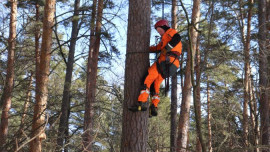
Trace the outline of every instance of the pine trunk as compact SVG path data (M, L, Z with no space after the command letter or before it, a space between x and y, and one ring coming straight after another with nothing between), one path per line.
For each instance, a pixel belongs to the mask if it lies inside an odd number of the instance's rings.
M121 148L121 152L146 152L148 135L148 121L149 111L143 112L132 112L128 110L128 107L134 105L137 101L141 88L143 84L144 80L149 64L149 58L148 54L139 52L149 52L150 28L150 19L151 5L151 1L147 0L130 0L129 3L128 31L127 40L127 45L125 69L125 84L123 109L122 130Z
M98 58L100 43L101 32L103 9L103 0L98 0L98 4L96 25L95 30L94 36L93 38L91 34L90 43L90 45L88 61L87 74L87 84L86 88L87 94L85 106L84 124L84 128L83 141L84 151L92 151L92 144L94 140L93 138L94 116L94 108L96 89L97 76Z
M13 88L14 82L14 65L15 59L16 39L16 33L17 13L17 0L10 0L11 4L10 22L10 26L8 44L8 55L7 72L4 89L1 99L0 104L2 104L2 111L0 129L0 151L5 149L2 149L6 141L8 133L8 123L9 111L11 107L11 101Z
M40 45L39 41L40 37L40 30L39 26L40 27L38 23L39 23L40 19L38 18L40 18L39 7L40 7L37 1L35 6L36 8L36 23L37 25L35 27L35 52L36 68L36 78L39 72L40 58Z
M56 0L46 0L45 9L44 8L43 29L42 39L41 52L39 70L36 76L36 101L34 110L34 114L32 128L32 133L31 137L34 139L30 142L30 152L41 152L42 150L42 140L46 139L45 128L45 112L47 103L48 93L48 87L47 89L48 83L50 64L51 53L52 41L52 30L54 23L54 17Z
M61 113L59 127L58 132L58 136L57 143L60 149L57 149L61 151L62 151L63 147L65 150L65 145L68 144L68 130L69 126L68 122L69 118L70 102L71 94L70 96L70 91L72 80L72 76L74 60L75 48L78 34L79 10L78 10L80 6L80 0L75 0L74 9L74 13L72 22L72 26L71 39L69 49L69 53L68 57L66 73L64 87L63 95L62 100Z
M196 64L195 68L196 74L196 89L195 93L197 101L196 100L196 105L195 105L198 112L197 118L195 119L197 119L199 124L201 124L201 100L200 95L201 89L200 85L201 69L200 71L201 63L200 64L201 60L201 59L199 47L199 38L197 38L196 47L196 60L195 58ZM202 150L202 146L200 141L199 134L197 138L196 148L196 152L201 152ZM201 126L200 127L201 129Z
M199 48L199 42L198 37L199 33L195 30L199 28L200 14L201 16L200 9L200 0L193 0L192 18L191 19L192 26L190 27L191 51L190 51L192 56L191 57L191 75L193 90L193 95L194 107L196 124L196 128L197 136L199 139L200 144L199 142L198 144L202 145L196 147L202 147L198 149L201 150L204 152L206 152L206 148L203 139L203 137L201 129L201 114L200 95L200 69L197 69L196 73L197 71L197 78L195 83L194 76L194 67L195 53L198 57L196 58L199 59L199 50L196 48ZM197 68L201 67L199 66L201 65L197 65ZM197 50L197 54L196 52Z
M266 20L266 0L259 0L258 3L258 14L259 26L258 24L259 30L258 36L259 40L259 84L261 89L260 96L260 102L261 132L261 137L262 145L267 146L269 146L269 96L268 98L269 91L267 90L268 84L268 63L267 61L268 53L266 50L266 24L265 26ZM261 150L264 152L268 152L269 150L265 148L265 149Z
M207 78L207 118L208 134L208 151L211 152L213 151L212 144L212 134L211 119L212 115L211 110L211 106L210 93L209 78L208 74L206 80ZM206 66L208 66L207 64Z
M248 16L247 21L247 33L245 37L244 34L244 27L241 29L243 29L242 40L243 38L244 52L244 60L245 64L244 69L245 73L244 82L244 95L243 112L243 134L244 145L246 148L249 147L248 134L248 103L251 102L250 88L250 84L249 86L251 80L250 79L250 40L251 34L250 36L251 30L251 22L252 10L253 0L249 0L250 5L249 6Z
M170 150L171 152L175 152L176 151L177 127L177 89L177 74L175 74L171 79L171 125L170 142ZM172 28L173 28L177 30L177 11L178 9L177 2L176 0L172 0L172 15L171 13L172 19Z
M191 99L191 90L192 86L191 81L191 64L190 59L191 61L191 55L189 49L187 55L187 59L185 75L184 85L182 93L182 99L181 108L178 126L177 148L177 152L186 152L187 150L189 124L190 105Z

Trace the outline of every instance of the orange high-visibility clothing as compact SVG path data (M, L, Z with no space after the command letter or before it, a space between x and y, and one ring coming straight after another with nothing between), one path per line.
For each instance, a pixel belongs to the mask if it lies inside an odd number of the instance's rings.
M176 67L178 68L180 63L179 64L179 60L175 57L180 55L182 50L182 45L181 41L175 46L171 49L170 53L172 53L176 55L177 56L168 55L167 51L165 48L166 45L170 42L172 38L172 37L178 32L174 29L171 28L167 30L162 37L161 42L156 46L151 46L150 49L151 52L159 52L161 51L160 55L157 61L151 65L151 66L148 70L148 74L144 82L144 83L148 89L149 89L152 83L154 83L154 89L156 94L159 94L159 91L160 85L164 79L163 75L159 72L158 65L156 64L159 64L165 61L169 58L170 62L171 63ZM145 102L147 102L148 95L142 94L140 94L139 98L138 96L138 101ZM159 97L153 104L157 107L158 101L159 103Z

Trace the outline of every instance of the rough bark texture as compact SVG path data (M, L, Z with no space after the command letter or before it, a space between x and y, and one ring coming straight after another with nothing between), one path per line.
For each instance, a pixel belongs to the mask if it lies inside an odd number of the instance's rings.
M42 140L46 139L46 135L44 131L45 119L45 111L47 103L48 93L48 87L47 89L49 75L50 63L51 54L52 40L52 29L54 24L54 20L55 6L56 0L46 0L45 9L44 8L43 29L42 39L41 52L39 70L39 72L36 77L37 78L36 85L36 101L34 110L34 114L32 128L32 133L31 137L34 139L30 142L30 151L33 152L41 152L42 150L41 143L42 145Z
M14 69L15 55L14 57L16 46L16 33L17 13L17 0L10 0L11 4L10 24L9 36L8 43L8 55L7 72L4 89L1 99L0 104L2 104L2 111L0 129L0 151L3 150L2 148L5 144L8 132L8 119L9 115L8 113L11 107L11 102L13 87L14 81L13 83L14 77Z
M69 124L68 124L70 105L70 100L71 96L70 91L72 79L72 75L73 69L74 59L75 49L78 33L79 11L78 11L80 4L80 0L75 0L74 9L74 13L72 22L72 26L71 39L69 49L69 53L68 57L66 73L64 87L63 95L62 100L61 113L59 127L58 132L58 136L57 143L60 149L57 149L61 151L64 147L64 145L68 143L68 132Z
M94 107L96 90L97 72L98 61L98 57L100 45L101 28L102 24L103 4L103 0L98 0L97 18L96 22L95 35L94 39L90 39L90 43L93 43L93 46L90 44L87 73L87 84L86 88L87 94L85 106L84 125L83 143L84 147L84 151L92 151L93 136L92 132L93 132L94 121L93 116L94 118Z
M171 152L175 152L176 151L176 147L177 129L177 89L177 74L173 76L172 75L171 82L171 125L170 142L170 150ZM178 10L177 2L176 0L172 0L172 15L171 13L172 21L172 28L176 29L177 31L177 10Z
M128 107L136 103L141 88L149 65L149 58L148 54L139 52L149 52L150 28L150 21L151 1L147 0L129 0L129 13L128 26L127 45L127 49L125 73L125 82L124 99L123 108L122 131L121 152L146 152L148 135L147 129L148 127L148 110L145 112L132 112L128 110Z

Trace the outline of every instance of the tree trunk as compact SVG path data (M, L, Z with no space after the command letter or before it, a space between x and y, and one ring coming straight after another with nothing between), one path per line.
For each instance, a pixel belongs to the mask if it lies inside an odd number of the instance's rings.
M170 142L170 150L171 152L175 152L176 151L177 127L177 72L171 79L171 125ZM176 29L177 31L177 11L178 9L177 2L176 0L172 0L172 15L171 13L172 21L172 28Z
M42 140L46 139L45 128L45 111L47 103L48 93L48 87L47 89L49 73L50 65L51 52L52 42L52 30L54 23L54 17L56 0L46 0L45 9L44 8L43 29L42 39L41 52L39 70L39 72L36 77L37 80L36 85L36 101L34 110L34 114L32 128L32 133L31 137L34 139L30 142L30 151L33 152L41 152L42 150L41 143L42 145Z
M269 146L269 119L269 101L268 97L269 91L267 90L268 84L268 80L267 76L268 72L268 63L267 61L268 53L266 50L266 24L265 26L266 20L266 0L259 0L258 3L258 14L259 26L258 24L259 30L258 36L259 40L259 83L261 90L260 94L260 98L261 128L261 137L262 145L267 146ZM267 152L270 150L264 149L263 148L263 152Z
M36 67L36 78L37 80L37 76L39 72L40 58L40 51L39 47L40 47L39 41L40 37L40 28L39 24L38 24L40 20L39 17L40 17L39 8L40 7L37 1L36 3L36 23L37 25L35 27L35 51Z
M207 81L207 118L208 134L208 148L209 152L212 152L213 151L212 144L212 136L211 121L212 114L211 111L211 106L210 93L209 78L208 73L207 75L207 79L206 77ZM206 66L208 66L207 64Z
M17 0L10 0L11 4L11 5L10 26L8 44L8 55L7 72L5 84L3 93L0 101L3 107L2 106L2 111L0 129L0 151L3 150L2 148L5 144L8 132L8 119L9 115L8 113L11 107L11 101L13 88L14 82L14 65L15 59L16 39L16 33L17 13Z
M180 115L178 124L178 128L177 147L177 151L180 152L186 152L188 139L189 116L190 110L191 94L191 90L192 86L191 81L191 64L190 59L191 61L191 55L189 49L187 55L187 59L185 75L184 85L182 93L182 99Z
M200 85L201 69L200 71L201 63L200 64L201 60L201 59L199 47L199 38L197 38L196 47L196 60L195 58L196 64L195 68L196 74L196 91L194 92L196 96L197 101L196 105L195 105L198 112L197 118L195 119L197 119L199 124L201 124L201 102L200 93L201 89ZM197 135L196 152L201 152L202 150L202 146L200 140L199 135Z
M94 119L94 108L95 98L96 88L97 74L98 58L100 43L102 21L103 9L103 0L98 0L97 18L96 22L95 33L95 37L91 37L90 41L90 45L88 61L87 74L87 84L86 88L87 94L85 106L84 125L83 144L85 152L86 151L92 151L93 136L92 131L93 133Z
M148 135L148 121L149 111L143 112L132 112L128 110L128 107L135 104L139 95L141 87L142 87L145 75L147 74L149 63L149 57L146 53L139 53L144 51L149 52L150 29L150 19L151 5L151 1L147 0L129 0L129 11L127 43L125 75L125 82L124 99L123 108L122 131L121 148L121 152L146 152Z
M93 117L93 103L88 101L89 100L91 95L90 92L90 78L88 78L88 74L90 77L90 64L92 59L95 41L96 40L95 33L95 25L96 15L97 9L96 11L97 4L97 0L93 0L92 9L91 19L90 24L90 42L88 60L87 75L86 94L85 108L84 125L84 132L82 136L83 138L83 149L85 149L91 151L91 143L93 139L92 138L93 134L90 129L94 127L92 127L93 123L93 120L91 120ZM89 114L86 114L87 113Z
M70 105L70 100L71 96L70 91L72 79L72 75L73 69L74 60L75 48L78 34L79 10L78 10L80 6L80 0L75 0L74 9L74 13L72 22L72 26L71 39L69 49L69 53L68 57L66 73L64 87L62 100L61 113L59 126L58 130L58 134L57 143L60 149L58 149L56 150L63 151L61 150L65 147L64 145L68 144L68 130L69 126L68 125Z
M190 41L191 51L190 49L191 55L191 78L193 89L193 95L194 107L196 124L197 138L198 136L201 146L201 150L204 152L206 152L206 148L204 143L201 129L201 114L200 98L200 71L198 68L197 73L198 71L197 76L196 82L195 84L194 75L194 63L195 53L197 49L199 44L198 37L198 32L195 30L199 28L200 14L201 16L200 9L200 0L193 0L193 5L191 22L190 33ZM199 52L197 52L198 57L199 56ZM199 67L201 65L197 65L199 69Z
M250 5L249 6L248 16L247 21L247 33L245 37L244 32L244 27L242 27L243 31L242 37L243 41L244 49L244 65L245 63L244 69L245 73L244 80L244 94L243 113L243 133L244 147L249 147L248 134L248 103L251 102L250 88L250 84L249 86L251 80L250 79L250 50L251 24L252 10L253 0L249 0Z

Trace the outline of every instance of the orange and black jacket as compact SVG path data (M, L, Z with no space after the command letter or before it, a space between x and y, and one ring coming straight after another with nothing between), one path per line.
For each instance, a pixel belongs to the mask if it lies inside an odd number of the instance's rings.
M159 44L155 46L151 46L150 49L151 52L160 52L161 50L161 53L158 59L158 63L160 63L166 60L166 56L168 60L168 55L170 59L170 63L174 64L178 69L179 65L179 61L178 59L182 51L182 48L181 37L177 32L175 29L170 28L164 33Z

